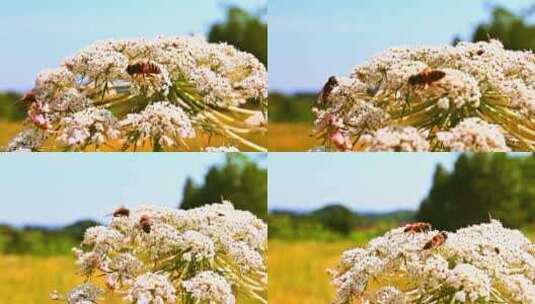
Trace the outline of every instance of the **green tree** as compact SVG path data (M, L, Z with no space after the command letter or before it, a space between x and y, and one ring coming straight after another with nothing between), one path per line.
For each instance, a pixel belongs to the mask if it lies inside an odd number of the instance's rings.
M487 23L483 23L477 26L472 36L472 41L487 41L490 39L497 39L501 41L505 48L513 50L535 50L535 26L529 24L524 20L525 15L516 14L500 6L493 7L491 22Z
M533 155L522 160L520 166L522 173L522 188L520 198L521 206L521 210L523 210L526 217L525 220L530 223L535 222L535 156Z
M313 212L312 217L316 219L326 228L337 232L343 235L348 235L351 231L356 225L356 217L350 209L338 204L327 206Z
M250 13L240 8L232 6L228 8L226 19L223 23L214 24L211 28L208 35L208 40L211 42L226 42L233 45L242 50L254 54L267 67L267 24L261 20L261 18Z
M19 121L24 119L26 115L28 109L27 104L20 101L21 96L17 93L13 92L6 92L4 93L0 93L0 119L11 121Z
M461 155L455 164L453 172L449 173L439 166L435 173L432 188L429 194L423 201L417 216L419 220L431 222L436 228L452 230L468 225L487 221L490 216L500 220L509 226L518 227L526 221L526 214L523 210L523 195L527 198L531 194L526 191L525 179L521 167L521 159L510 157L502 153L490 153L486 154L467 154Z
M267 170L261 167L254 161L244 154L238 153L227 153L225 163L220 166L212 166L208 171L204 178L204 182L198 186L191 178L187 180L183 189L183 196L180 208L187 209L194 208L205 204L222 201L220 199L230 200L237 209L249 210L261 218L266 218L267 212Z

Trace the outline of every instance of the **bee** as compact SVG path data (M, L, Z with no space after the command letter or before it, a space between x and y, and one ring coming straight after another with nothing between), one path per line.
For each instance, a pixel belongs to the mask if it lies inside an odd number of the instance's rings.
M329 96L333 89L338 85L338 81L335 76L331 76L325 84L321 90L319 99L321 103L326 103Z
M430 231L432 227L431 224L422 222L418 222L414 223L410 223L406 225L405 226L404 232L408 232L417 233L426 232Z
M21 101L25 102L30 104L36 101L36 92L33 90L26 93L22 96Z
M438 70L433 70L429 68L424 69L424 70L417 74L413 75L409 77L408 82L411 86L421 86L430 85L437 81L441 79L446 76L445 72Z
M152 222L149 216L145 215L144 215L142 216L141 217L139 223L142 229L145 233L150 233L151 229L151 226Z
M436 248L444 244L448 237L446 232L442 231L437 234L429 241L427 242L423 248L425 250L429 249Z
M130 210L126 208L122 207L121 207L117 209L112 213L113 217L129 217L130 214Z
M139 62L127 66L126 71L130 76L133 76L137 74L145 75L152 74L158 74L162 73L160 67L156 64L147 60L143 60L141 61L137 61Z

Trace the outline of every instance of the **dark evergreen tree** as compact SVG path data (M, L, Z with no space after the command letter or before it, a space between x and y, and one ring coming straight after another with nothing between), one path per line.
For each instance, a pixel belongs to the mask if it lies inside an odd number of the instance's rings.
M336 204L327 206L313 212L311 216L324 226L323 227L339 233L343 235L348 235L351 231L356 225L356 216L352 212L352 211L342 205Z
M517 50L535 50L535 26L531 24L526 23L525 18L528 15L532 13L532 11L528 11L523 15L514 13L502 7L497 6L493 8L491 21L488 23L483 23L477 26L472 36L472 41L487 41L491 39L497 39L501 41L506 49Z
M267 170L259 165L244 154L238 153L226 153L226 162L220 166L214 166L210 168L204 178L204 182L200 185L196 185L191 178L187 180L183 190L183 197L179 208L188 209L200 206L209 203L219 202L223 199L230 200L237 209L249 210L261 218L266 218L267 212Z
M432 189L422 203L417 216L419 220L431 222L436 228L451 230L485 221L492 217L500 220L509 226L518 227L526 221L526 214L523 209L528 205L532 206L535 202L527 202L532 193L526 190L534 186L532 181L526 180L521 167L521 160L500 153L481 154L467 154L461 155L455 164L453 172L447 173L440 165L435 172Z
M267 66L267 24L258 16L253 15L243 9L236 7L229 7L227 13L227 19L222 23L218 23L213 25L208 35L208 40L211 42L226 42L235 46L241 50L255 55L263 64Z

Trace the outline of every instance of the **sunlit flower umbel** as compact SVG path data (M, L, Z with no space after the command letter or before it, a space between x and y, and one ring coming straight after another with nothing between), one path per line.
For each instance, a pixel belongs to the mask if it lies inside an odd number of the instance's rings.
M535 55L530 51L506 51L498 40L487 42L468 43L463 41L456 46L423 47L407 48L391 48L355 67L349 77L337 76L329 77L319 97L318 104L314 111L316 116L315 131L323 146L314 150L372 151L535 151Z
M103 282L107 290L122 296L125 303L142 304L155 303L178 304L199 303L234 304L239 294L242 299L250 299L252 303L266 303L267 276L266 272L267 226L264 222L249 212L234 209L230 202L224 202L186 210L148 206L131 209L122 208L114 213L109 225L92 227L85 231L84 238L79 247L73 250L77 260L78 273L87 282L63 294L57 291L52 293L51 298L71 304L106 303L102 298L104 287L97 287Z
M185 140L201 136L222 138L226 145L238 146L244 150L265 151L264 147L254 141L265 135L267 115L267 73L265 67L252 55L238 50L230 45L210 43L198 36L160 37L153 40L137 39L100 41L83 49L78 53L64 60L60 67L41 71L37 76L34 88L21 99L29 106L27 123L28 129L17 135L7 147L7 151L36 151L53 149L88 150L102 148L132 150L149 146L154 150L192 150Z
M493 303L535 303L535 257L534 244L519 231L504 228L499 221L491 220L491 222L460 229L455 232L444 232L433 230L410 230L405 227L396 228L377 238L370 241L366 248L357 248L344 252L336 268L331 270L333 284L336 288L336 297L334 303L371 303L375 304L398 303L425 303L429 304L452 303L488 304Z

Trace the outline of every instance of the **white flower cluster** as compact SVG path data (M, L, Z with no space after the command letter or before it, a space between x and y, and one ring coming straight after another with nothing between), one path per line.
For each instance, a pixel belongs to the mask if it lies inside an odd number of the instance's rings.
M317 135L322 138L326 147L341 150L374 150L389 151L398 150L398 141L393 140L385 141L385 127L403 128L412 127L411 132L415 131L419 133L418 137L426 141L430 151L535 151L535 56L532 52L505 50L499 41L493 40L489 42L461 43L456 46L401 48L391 48L355 68L349 77L331 77L322 90L315 113L317 117L315 124ZM368 138L365 142L360 141L363 136Z
M192 278L183 282L182 284L185 290L192 295L192 297L201 302L205 301L208 302L213 302L225 304L235 304L235 299L231 287L227 281L221 276L211 271L204 271Z
M139 141L151 139L153 144L169 148L179 147L184 138L196 137L194 128L210 135L215 134L255 149L259 147L243 136L252 133L266 131L263 116L267 106L267 72L264 66L252 55L225 44L210 43L198 36L180 37L159 37L153 40L137 39L100 41L83 49L72 57L66 59L60 67L41 71L37 76L34 88L22 98L29 105L28 118L29 122L57 141L57 145L79 150L92 145L99 146L111 139L120 138L128 146L138 147ZM23 147L20 135L12 141L8 150L34 150L39 148L33 140ZM254 102L254 106L241 107L249 101Z
M251 213L234 209L231 203L225 202L186 210L145 206L134 209L121 208L113 213L113 217L109 225L92 227L87 230L79 248L74 249L80 274L88 278L102 274L109 289L126 293L125 300L130 303L139 304L162 303L196 303L204 301L215 303L231 304L235 302L234 288L254 298L262 298L258 293L265 289L266 266L265 255L267 244L267 225Z
M90 284L82 284L69 291L66 295L62 295L57 291L52 292L51 296L50 296L52 300L59 300L64 301L68 304L92 304L96 303L101 300L103 294L103 290Z
M511 150L507 145L506 140L498 125L490 124L478 118L467 118L462 121L456 126L448 131L444 132L439 132L436 134L439 141L451 151L457 151L492 152L507 152Z
M137 141L142 144L148 138L153 138L159 141L160 146L169 147L175 145L176 139L180 140L184 138L192 138L196 136L190 120L181 108L166 102L156 102L148 106L140 113L132 114L128 114L126 118L121 121L121 126L132 131Z
M205 152L240 152L238 151L240 150L233 146L221 146L217 147L209 147L205 148Z
M176 290L167 276L148 272L138 277L135 281L131 289L130 288L125 299L131 303L146 304L158 303L165 304L163 303L173 304L176 300Z
M46 141L47 137L45 132L38 128L29 128L22 132L17 135L9 144L6 151L13 152L30 152L35 149L39 147Z
M520 231L504 228L500 222L491 219L491 222L460 229L454 233L445 233L434 230L428 231L409 231L404 227L394 229L382 236L370 241L366 248L358 248L345 251L336 269L332 270L333 282L337 289L335 303L535 303L535 256L534 245Z
M87 47L72 57L65 60L63 65L77 75L81 75L94 80L101 79L130 81L132 77L127 74L127 65L139 62L142 59L155 63L166 78L170 78L172 83L182 81L195 88L196 94L200 94L205 102L223 106L230 105L237 105L249 99L261 99L267 97L267 73L265 68L253 55L239 51L234 47L224 44L216 44L208 43L202 36L186 36L184 37L159 37L155 40L139 39L117 40L109 40L101 41ZM152 83L150 78L138 77L139 87L144 85L155 86L155 91L166 91L168 82L163 79L159 81L164 87L159 87Z
M99 146L112 139L117 139L120 135L116 119L111 112L105 109L100 109L93 107L89 107L70 116L65 117L59 122L60 130L57 139L65 145L71 147L82 147L91 143Z
M361 140L365 147L366 151L414 152L424 152L429 150L429 144L416 128L412 127L386 127L376 131L374 137L368 134L363 136Z

